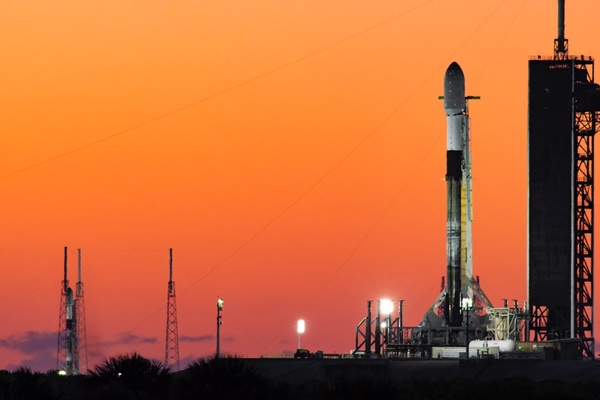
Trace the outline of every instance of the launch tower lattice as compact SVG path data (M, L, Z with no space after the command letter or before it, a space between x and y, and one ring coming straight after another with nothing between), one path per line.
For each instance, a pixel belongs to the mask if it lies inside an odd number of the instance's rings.
M61 286L61 292L59 314L58 342L57 351L57 369L69 373L69 366L67 362L67 329L66 325L67 317L67 292L69 288L69 282L67 278L67 246L64 249L64 277Z

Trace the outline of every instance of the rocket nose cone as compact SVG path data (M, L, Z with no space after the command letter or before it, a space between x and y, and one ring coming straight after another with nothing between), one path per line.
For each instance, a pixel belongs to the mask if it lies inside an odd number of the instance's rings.
M446 71L444 78L444 109L448 115L455 115L461 113L466 109L465 90L465 78L462 70L458 63L452 62Z

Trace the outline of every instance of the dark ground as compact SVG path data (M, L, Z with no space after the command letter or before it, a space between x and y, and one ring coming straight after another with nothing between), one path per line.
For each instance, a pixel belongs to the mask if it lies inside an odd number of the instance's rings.
M257 400L280 399L287 400L420 399L502 400L511 399L600 399L600 361L476 360L372 359L266 359L247 359L234 356L200 359L181 371L172 373L159 362L146 359L135 353L109 359L84 375L58 376L57 371L42 373L21 369L12 372L0 370L0 400L74 400L78 399L95 400L169 400L192 399Z
M254 366L258 372L270 379L298 383L328 380L343 376L348 377L383 377L396 381L432 379L454 380L459 379L473 379L490 381L520 378L537 382L551 380L565 382L600 381L600 361L576 361L560 360L552 361L530 360L471 360L467 363L457 360L389 359L285 359L245 359L248 364Z

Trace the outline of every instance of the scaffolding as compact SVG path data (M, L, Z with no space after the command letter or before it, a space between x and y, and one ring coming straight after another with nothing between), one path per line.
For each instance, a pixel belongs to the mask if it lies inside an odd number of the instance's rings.
M492 335L494 340L508 340L521 341L525 340L526 329L529 316L526 305L522 308L518 307L518 303L515 299L513 308L508 307L508 302L504 299L504 307L498 308L488 308L487 312L490 317L490 325L488 328L488 332Z

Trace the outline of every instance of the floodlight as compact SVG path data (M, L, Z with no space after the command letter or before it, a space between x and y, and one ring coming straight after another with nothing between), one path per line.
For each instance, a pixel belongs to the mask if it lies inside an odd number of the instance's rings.
M305 321L302 319L301 319L297 321L297 333L301 334L305 332Z
M392 300L387 299L384 299L380 300L380 310L382 314L387 315L391 314L393 312L394 304Z

